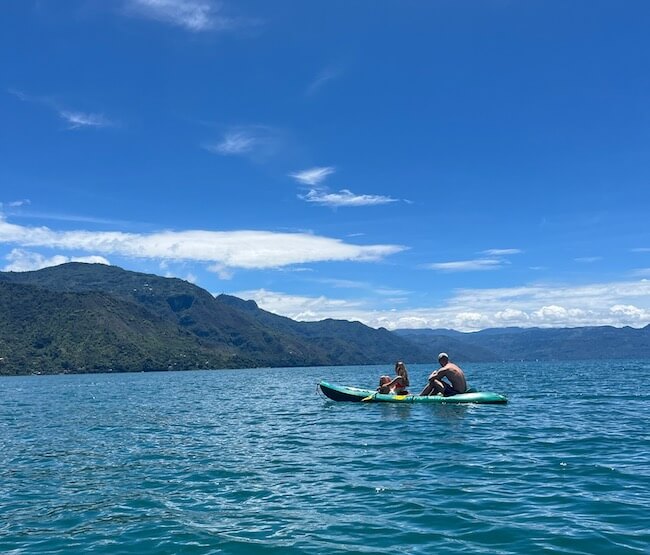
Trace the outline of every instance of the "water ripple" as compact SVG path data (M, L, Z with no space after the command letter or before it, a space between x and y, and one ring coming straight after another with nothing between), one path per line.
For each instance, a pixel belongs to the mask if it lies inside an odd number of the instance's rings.
M562 554L645 553L650 540L649 454L650 435L648 362L624 366L615 393L600 377L611 372L606 363L475 365L466 369L474 385L508 394L511 403L504 406L464 406L378 405L334 403L319 397L313 389L319 378L355 385L369 385L389 368L326 368L14 378L1 380L0 448L0 551L10 553L233 553L504 553L554 552ZM411 367L412 381L425 383L428 367ZM278 384L294 383L291 392Z

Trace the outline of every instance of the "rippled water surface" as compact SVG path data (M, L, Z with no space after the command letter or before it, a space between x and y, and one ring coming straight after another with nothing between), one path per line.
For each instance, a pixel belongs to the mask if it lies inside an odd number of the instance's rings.
M5 378L0 381L0 553L54 553L82 551L93 553L556 553L587 554L648 553L650 534L650 362L587 362L574 363L466 364L470 385L508 395L509 405L442 406L339 403L324 400L316 391L317 380L371 387L389 367L318 368ZM429 367L412 366L411 381L423 387Z

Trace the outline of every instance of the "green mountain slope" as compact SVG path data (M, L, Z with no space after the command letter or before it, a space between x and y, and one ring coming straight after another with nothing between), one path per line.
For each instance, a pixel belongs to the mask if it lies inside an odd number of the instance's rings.
M201 347L191 335L180 333L178 327L137 306L114 298L101 292L79 293L55 293L29 285L0 282L0 374L11 374L104 371L131 371L193 367L212 367L225 364L228 356Z
M123 371L177 368L233 367L389 363L414 351L427 358L417 347L385 330L375 330L358 323L343 321L327 321L320 323L300 323L260 310L255 304L224 296L215 299L210 293L185 281L123 270L117 267L93 264L70 263L33 272L0 272L0 302L5 308L0 324L0 346L0 373L16 373L106 370L110 368ZM46 346L40 347L39 337L47 337Z
M239 311L247 313L259 323L285 333L295 335L329 353L331 364L357 364L390 362L403 359L411 363L428 362L435 359L436 353L427 345L416 345L382 328L374 329L357 322L329 319L316 322L300 322L260 309L254 301L245 301L236 297L225 295L219 295L216 300Z

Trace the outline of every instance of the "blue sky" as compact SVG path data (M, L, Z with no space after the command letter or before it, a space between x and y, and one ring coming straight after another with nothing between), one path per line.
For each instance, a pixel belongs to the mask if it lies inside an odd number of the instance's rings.
M110 263L129 269L189 279L210 291L255 299L262 308L298 319L346 318L378 327L444 327L467 330L507 326L647 325L650 321L650 8L648 1L541 1L478 0L289 2L185 0L24 0L0 4L0 270L27 271L72 260Z

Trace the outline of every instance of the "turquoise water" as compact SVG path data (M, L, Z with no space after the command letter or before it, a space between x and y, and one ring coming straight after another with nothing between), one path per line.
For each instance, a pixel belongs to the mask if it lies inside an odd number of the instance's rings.
M371 387L389 367L319 368L5 378L0 380L0 553L56 553L80 551L91 553L547 553L586 554L648 553L650 534L650 362L589 362L574 363L466 364L470 385L507 394L511 402L504 406L448 406L333 403L319 396L314 385L320 380ZM411 381L423 386L429 367L412 367Z

